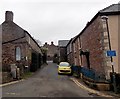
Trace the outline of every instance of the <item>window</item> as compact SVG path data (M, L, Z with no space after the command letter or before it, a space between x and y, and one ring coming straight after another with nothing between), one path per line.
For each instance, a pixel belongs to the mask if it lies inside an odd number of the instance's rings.
M16 47L16 61L20 61L21 59L21 51L20 47Z
M72 52L72 44L70 42L70 52Z
M62 62L58 65L63 66L70 66L70 64L66 62Z
M76 48L74 47L76 47L74 42L73 44L74 52L76 52Z

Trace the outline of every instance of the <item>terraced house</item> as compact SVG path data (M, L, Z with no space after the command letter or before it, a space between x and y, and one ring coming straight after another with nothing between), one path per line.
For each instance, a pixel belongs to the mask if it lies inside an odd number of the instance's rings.
M13 78L17 78L17 74L14 73L13 77L10 76L10 73L15 70L18 69L19 69L20 74L20 78L25 72L31 71L33 72L36 71L39 67L40 69L42 58L41 60L41 55L42 55L40 46L37 43L33 38L27 31L23 29L15 23L13 21L13 12L9 11L6 11L5 18L5 20L2 24L2 66L3 78L3 82L7 82L13 79Z
M120 56L119 42L120 38L120 4L114 4L101 10L93 17L91 21L87 23L86 27L75 37L71 40L69 42L67 46L67 53L69 62L71 62L71 59L74 65L80 66L86 68L86 69L94 71L96 77L100 79L110 80L110 72L113 72L120 73L120 60L119 62ZM115 52L116 52L116 56L112 57L112 58L106 55L108 50L109 51L111 50Z

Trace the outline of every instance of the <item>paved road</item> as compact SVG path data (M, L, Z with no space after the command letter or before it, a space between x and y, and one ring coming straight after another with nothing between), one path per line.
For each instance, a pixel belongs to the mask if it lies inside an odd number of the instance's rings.
M88 91L82 89L75 84L70 78L71 78L71 76L63 75L58 75L57 72L57 68L56 64L50 63L47 64L49 65L46 65L43 69L39 70L31 77L21 82L7 86L3 87L3 97L94 97L88 93L90 92L86 92Z

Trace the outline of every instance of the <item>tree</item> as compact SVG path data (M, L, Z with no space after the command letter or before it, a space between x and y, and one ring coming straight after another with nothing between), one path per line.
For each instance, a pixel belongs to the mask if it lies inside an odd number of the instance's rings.
M43 63L47 63L47 53L48 49L44 47L43 48L42 46L41 51L43 55L42 57L43 59Z

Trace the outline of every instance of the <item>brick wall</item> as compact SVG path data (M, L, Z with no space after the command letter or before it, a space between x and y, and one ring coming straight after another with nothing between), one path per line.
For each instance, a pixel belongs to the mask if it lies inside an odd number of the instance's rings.
M102 36L103 30L102 32L101 22L100 24L101 20L99 16L98 18L93 21L82 34L81 37L82 49L83 51L88 50L90 51L90 68L94 69L97 73L98 75L103 76L105 75L103 75L104 73L104 62L103 64L104 60L103 49L102 40ZM87 67L86 60L85 56L83 56L82 63L82 65Z
M73 56L72 47L72 39L67 46L67 60L72 66L74 63L73 58L74 60Z
M2 25L0 25L0 73L2 70ZM1 74L0 76L1 78Z

